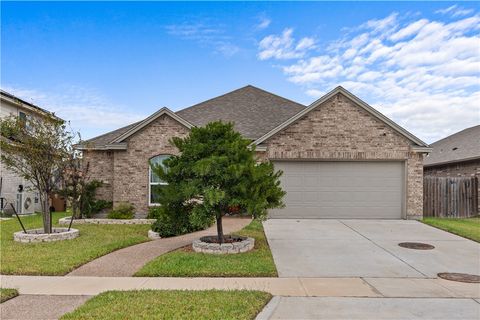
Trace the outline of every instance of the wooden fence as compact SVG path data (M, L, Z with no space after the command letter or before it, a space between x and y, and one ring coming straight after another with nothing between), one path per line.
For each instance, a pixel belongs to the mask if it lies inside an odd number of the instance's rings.
M424 176L424 216L443 217L470 217L478 214L478 181L477 177L446 177Z

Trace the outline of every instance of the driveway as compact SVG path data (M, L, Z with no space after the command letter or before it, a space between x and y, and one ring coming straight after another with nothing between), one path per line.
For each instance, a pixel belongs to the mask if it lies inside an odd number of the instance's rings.
M435 278L439 272L454 272L474 274L480 274L480 244L429 226L417 221L405 220L338 220L304 219L271 219L264 222L265 231L280 277L359 277L382 278ZM436 247L432 250L415 250L399 247L398 242L424 242Z

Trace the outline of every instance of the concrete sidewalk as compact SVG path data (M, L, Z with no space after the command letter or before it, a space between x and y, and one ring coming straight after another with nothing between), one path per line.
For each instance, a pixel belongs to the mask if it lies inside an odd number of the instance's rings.
M240 289L260 290L269 292L273 295L280 296L311 297L389 297L432 298L469 298L480 299L480 284L454 282L441 279L407 278L160 278L138 277L98 277L72 276L68 277L38 276L11 276L1 275L0 280L0 286L6 288L17 288L21 294L48 295L95 295L108 290L163 289L198 290L216 289L227 290Z

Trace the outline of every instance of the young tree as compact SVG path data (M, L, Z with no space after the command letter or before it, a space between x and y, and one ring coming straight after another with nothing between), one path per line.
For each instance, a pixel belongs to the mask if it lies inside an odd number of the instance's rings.
M42 210L44 233L52 233L52 225L49 201L50 196L57 188L64 172L66 160L73 151L73 142L76 136L67 130L64 121L51 117L33 117L27 120L27 122L13 115L0 120L0 136L1 159L7 168L26 180L31 182L33 186L40 194L40 198Z
M172 138L171 143L177 147L180 152L178 156L173 156L163 162L164 169L160 164L152 166L155 173L164 181L168 183L159 193L160 202L167 203L172 196L176 202L179 198L187 203L194 204L193 215L212 216L216 218L218 240L219 244L224 241L222 218L225 214L236 208L246 212L257 218L265 217L267 209L283 206L282 199L285 193L280 186L279 178L282 172L275 172L272 163L268 162L257 163L254 148L249 147L250 141L243 138L239 133L234 131L232 124L225 124L221 122L211 122L204 127L193 128L188 136L184 138Z

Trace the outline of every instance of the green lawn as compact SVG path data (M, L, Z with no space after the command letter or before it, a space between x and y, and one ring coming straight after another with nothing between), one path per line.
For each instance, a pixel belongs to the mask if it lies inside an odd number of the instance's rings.
M15 289L0 288L0 303L2 303L17 296L18 296L18 291Z
M62 320L85 319L105 320L110 319L196 319L219 319L223 320L230 319L253 319L272 297L269 293L257 291L225 291L211 290L207 291L149 290L140 291L112 291L103 293L91 299L74 311L63 316Z
M1 235L0 239L1 259L0 274L33 275L63 275L84 264L96 258L118 249L150 240L147 235L150 225L74 225L75 228L80 230L80 236L75 239L63 241L39 243L19 243L13 241L13 232L22 230L16 218L0 222ZM43 224L40 214L21 218L27 229L38 228ZM53 221L57 222L59 218L70 215L64 212L53 214Z
M480 217L459 219L457 218L441 218L425 217L422 222L438 228L455 234L475 241L480 243Z
M190 246L186 248L182 248L162 255L151 261L135 274L136 276L196 277L277 277L277 272L273 258L264 233L262 223L254 220L247 226L236 234L255 238L255 245L254 249L248 252L244 253L225 255L218 255L198 253L192 251Z

